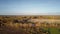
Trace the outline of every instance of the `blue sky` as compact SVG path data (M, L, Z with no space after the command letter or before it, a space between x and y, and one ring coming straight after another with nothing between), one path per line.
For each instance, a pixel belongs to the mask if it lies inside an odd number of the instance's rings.
M43 15L47 14L48 15L53 14L53 15L57 14L60 15L60 0L0 0L0 15L39 15L43 14Z

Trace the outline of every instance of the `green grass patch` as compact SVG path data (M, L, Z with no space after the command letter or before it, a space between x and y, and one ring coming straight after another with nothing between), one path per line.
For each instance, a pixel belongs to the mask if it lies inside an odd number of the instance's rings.
M46 30L50 32L50 34L60 34L60 28L43 28Z

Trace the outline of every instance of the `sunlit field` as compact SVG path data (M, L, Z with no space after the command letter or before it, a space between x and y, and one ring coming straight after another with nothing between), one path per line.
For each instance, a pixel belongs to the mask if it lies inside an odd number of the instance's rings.
M0 16L0 34L60 34L60 16L55 16L49 15L51 16L46 15L42 16L43 15L39 16Z

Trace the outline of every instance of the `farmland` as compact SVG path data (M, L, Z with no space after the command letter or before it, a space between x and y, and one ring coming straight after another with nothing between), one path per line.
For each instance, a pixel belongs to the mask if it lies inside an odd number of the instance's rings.
M0 16L0 34L60 34L60 16L51 16L45 15L47 16Z

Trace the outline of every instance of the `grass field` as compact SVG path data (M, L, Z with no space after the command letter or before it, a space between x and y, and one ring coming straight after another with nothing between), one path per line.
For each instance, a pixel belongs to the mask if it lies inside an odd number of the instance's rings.
M60 16L0 16L0 34L60 34Z

